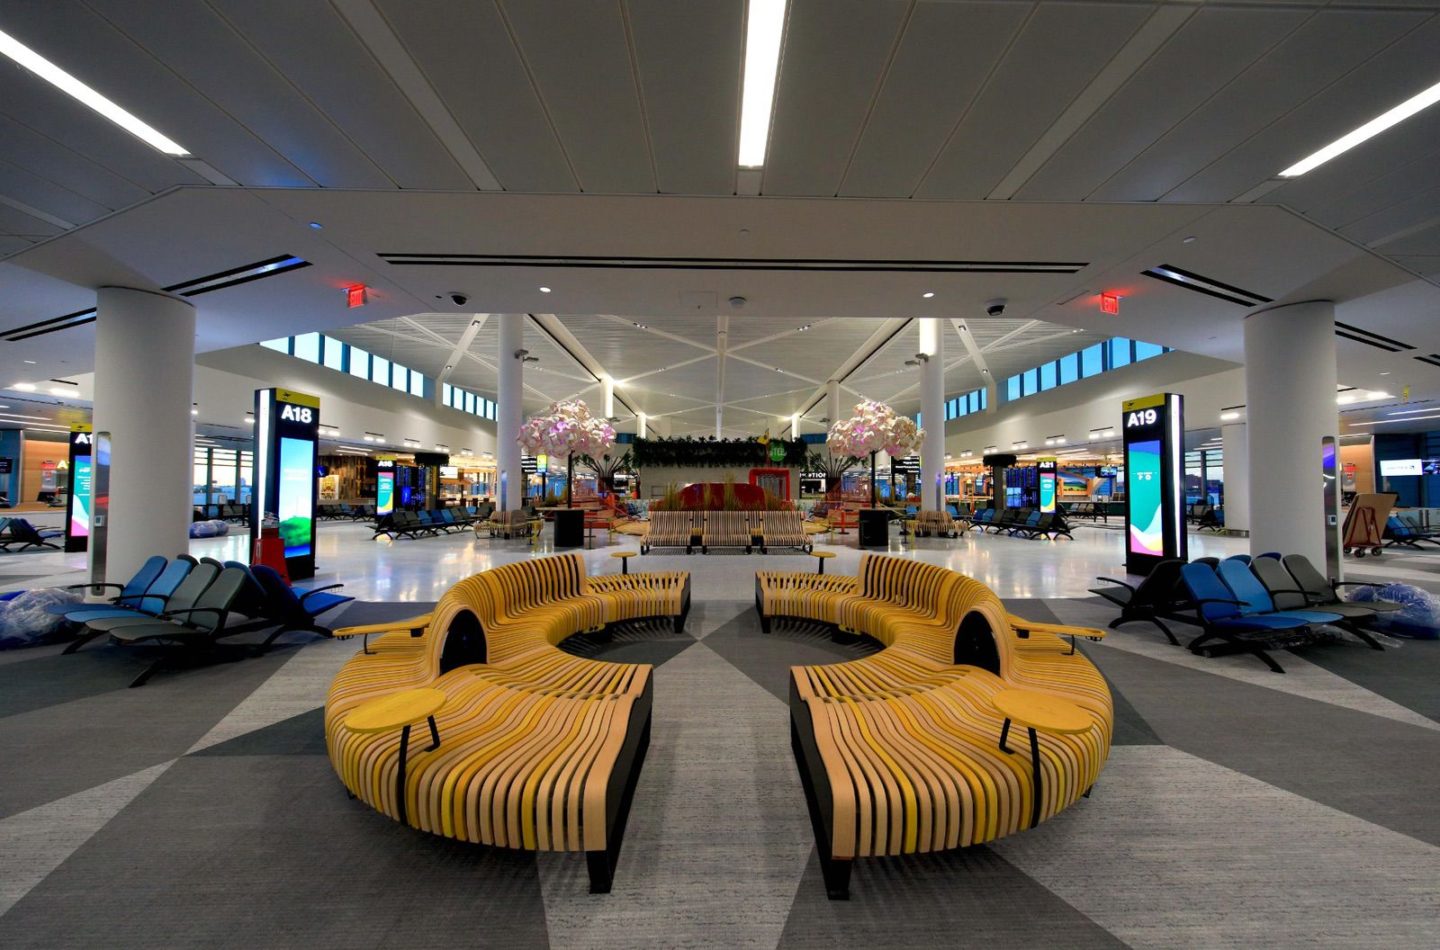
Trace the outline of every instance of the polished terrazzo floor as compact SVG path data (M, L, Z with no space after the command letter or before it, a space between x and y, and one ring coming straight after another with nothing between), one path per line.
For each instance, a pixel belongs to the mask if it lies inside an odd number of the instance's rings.
M788 742L785 697L787 666L859 656L808 627L787 627L762 636L749 601L757 568L814 569L804 554L637 557L633 567L684 567L692 572L696 607L684 635L656 626L621 630L609 644L576 639L568 647L592 656L656 663L655 730L611 896L588 895L582 859L471 848L410 832L347 799L325 760L319 708L331 676L357 646L296 636L267 656L157 678L143 690L124 689L137 661L105 645L63 657L53 646L0 654L0 927L0 947L827 947L1436 947L1440 873L1440 644L1405 641L1380 654L1347 642L1285 655L1283 677L1244 657L1200 660L1139 625L1083 648L1110 680L1117 707L1116 747L1093 797L1036 830L965 852L859 864L848 903L827 902ZM1013 612L1036 619L1103 625L1114 613L1086 592L1096 574L1119 575L1123 534L1082 527L1072 544L973 536L891 549L970 573L995 588ZM340 579L358 599L334 623L409 613L431 602L457 579L500 562L547 553L525 543L453 538L374 543L360 525L321 526L321 580ZM79 579L84 556L49 553L0 557L0 589ZM1382 558L1382 573L1430 584L1440 556L1401 554ZM244 535L192 544L193 553L229 558L246 548ZM1235 553L1245 541L1197 536L1192 555ZM615 571L611 553L635 541L585 552L590 571ZM826 571L853 571L858 554L842 542Z

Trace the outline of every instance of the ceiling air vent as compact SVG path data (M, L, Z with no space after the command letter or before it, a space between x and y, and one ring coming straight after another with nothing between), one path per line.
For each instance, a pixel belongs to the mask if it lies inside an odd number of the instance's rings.
M188 298L279 275L291 271L311 266L309 262L289 254L275 257L162 288L166 291ZM94 322L96 318L95 307L0 332L0 341L15 342L38 336L70 329Z
M1336 321L1336 335L1340 337L1391 352L1399 352L1416 349L1415 347L1397 340L1348 324Z
M1271 298L1166 264L1162 264L1142 272L1143 275L1161 281L1195 292L1204 294L1248 308L1272 302Z
M1431 354L1423 356L1417 356L1413 359L1435 366L1440 367L1440 354Z
M1074 274L1088 264L1073 262L999 261L931 261L820 259L748 259L652 257L540 256L517 255L380 253L379 258L395 266L539 267L571 267L593 269L625 269L814 271L827 272Z

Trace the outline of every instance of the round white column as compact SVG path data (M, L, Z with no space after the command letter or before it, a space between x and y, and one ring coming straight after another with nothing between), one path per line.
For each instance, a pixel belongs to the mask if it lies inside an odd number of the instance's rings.
M525 479L521 462L521 450L516 440L523 420L523 361L515 353L523 348L523 314L498 314L494 317L499 321L497 362L498 376L496 419L496 438L497 478L505 488L504 494L504 510L518 510L524 507ZM501 501L501 492L497 485L497 509Z
M112 441L105 571L109 579L130 577L151 555L174 556L188 551L193 499L193 388L196 315L190 302L160 293L119 287L101 287L98 292L95 331L94 430L109 433Z
M1222 424L1223 478L1224 482L1223 503L1226 529L1248 531L1250 527L1250 478L1248 432L1247 425L1243 422Z
M1249 519L1252 551L1304 555L1323 571L1326 560L1326 531L1323 499L1322 438L1338 434L1337 373L1333 302L1315 301L1285 306L1253 314L1244 321L1245 369L1249 467Z
M831 378L827 383L827 415L832 425L842 419L839 381Z
M648 438L648 415L644 412L638 412L636 418L636 438L641 439Z
M920 367L921 420L926 434L921 450L921 511L943 511L943 489L945 444L944 395L944 349L940 318L920 318L918 322L920 343L918 352L929 358Z

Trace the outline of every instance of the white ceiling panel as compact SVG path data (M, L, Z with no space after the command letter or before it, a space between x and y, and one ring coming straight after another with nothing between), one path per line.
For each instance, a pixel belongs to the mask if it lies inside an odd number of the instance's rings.
M58 234L62 229L50 222L24 212L4 203L0 203L0 234L42 237Z
M655 164L657 191L673 194L733 194L735 181L744 11L744 0L711 0L702 4L682 4L667 0L629 0L626 4Z
M118 209L148 197L150 193L138 185L115 174L100 164L5 116L0 115L0 160L42 175L45 179L110 209Z
M761 191L773 195L835 195L887 66L909 5L905 0L792 0L776 93L772 129Z
M91 221L113 210L59 185L45 178L5 161L0 161L0 196L12 196L39 210L76 224Z
M1399 38L1425 19L1425 14L1347 10L1321 11L1250 69L1176 125L1170 132L1141 154L1090 196L1098 200L1153 201L1172 193L1181 184L1295 108L1312 95ZM1271 164L1248 171L1249 183L1221 199L1227 201L1290 164Z
M384 14L501 184L508 190L539 192L570 192L579 189L573 173L498 8L492 3L455 3L451 0L377 0Z
M650 152L637 92L626 31L619 3L575 3L564 0L513 0L502 5L526 63L535 80L583 190L588 192L643 193L656 191Z
M1122 167L1129 157L1139 153L1170 129L1178 118L1198 107L1309 16L1304 10L1209 8L1198 11L1129 80L1015 195L1024 200L1082 200Z
M1440 182L1429 190L1415 194L1407 200L1365 217L1341 229L1341 234L1366 246L1383 246L1408 237L1427 228L1433 224L1440 224Z
M344 20L328 3L294 3L287 0L214 0L212 5L312 102L330 118L398 187L467 190L474 185Z
M226 114L158 59L77 0L54 0L41 4L7 3L2 11L7 30L33 49L70 71L161 130L197 156L204 159L244 185L290 187L309 185L314 183L231 116ZM76 103L68 108L83 111L95 126L109 126L107 121ZM97 139L84 153L93 155L104 145Z
M1267 125L1262 131L1171 192L1168 198L1184 201L1229 200L1424 89L1437 82L1437 53L1440 49L1440 19L1432 19L1338 81L1316 93L1288 115ZM1390 14L1398 20L1403 14Z
M916 196L979 199L984 198L1144 22L1151 11L1147 6L1114 4L1056 3L1040 5L988 80L981 95L955 129L947 145L916 191Z
M208 5L201 3L149 3L132 0L89 0L89 5L127 35L182 75L197 89L256 134L316 183L325 187L382 188L394 185L366 156ZM217 159L211 163L228 170L228 163Z
M908 197L913 193L929 166L1030 11L1024 4L949 2L920 2L915 6L839 191L846 196Z

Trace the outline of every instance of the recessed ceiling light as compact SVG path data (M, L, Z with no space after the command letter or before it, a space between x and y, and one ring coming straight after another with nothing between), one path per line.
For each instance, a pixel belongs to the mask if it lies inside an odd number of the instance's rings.
M36 365L36 361L27 359L23 361L25 364L32 365Z
M546 286L539 286L539 291L547 294L552 292L551 288Z
M1279 173L1280 178L1292 178L1301 176L1434 104L1440 101L1440 82L1432 86L1373 119Z
M111 100L4 32L0 32L0 52L90 108L165 154L178 157L191 154L187 150Z
M763 167L766 157L786 13L786 0L749 0L747 16L741 122L737 164L746 168Z
M33 384L27 383L15 383L11 388L18 391L29 392L35 391L37 387Z
M1182 241L1183 244L1190 244L1196 241L1196 236L1192 235L1184 238Z
M312 229L318 230L323 229L324 225L317 221L309 221L308 226Z
M922 297L927 299L932 298L936 295L934 292L927 291L922 294Z
M1378 373L1380 374L1378 375L1385 376L1391 375L1390 371L1385 371Z

